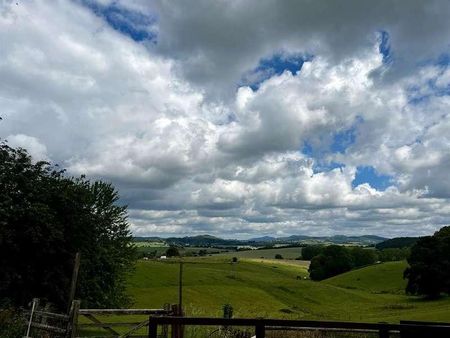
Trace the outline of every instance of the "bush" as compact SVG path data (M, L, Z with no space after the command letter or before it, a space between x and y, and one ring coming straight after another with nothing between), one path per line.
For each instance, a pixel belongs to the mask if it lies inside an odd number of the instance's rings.
M10 309L5 310L0 310L0 337L5 338L17 338L23 336L26 329L24 320L21 317L19 313Z
M275 259L283 259L283 256L280 254L276 254L275 257Z

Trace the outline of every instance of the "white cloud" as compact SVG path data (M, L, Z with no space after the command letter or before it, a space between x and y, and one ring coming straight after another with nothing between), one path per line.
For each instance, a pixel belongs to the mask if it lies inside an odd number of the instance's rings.
M22 148L26 149L31 156L34 161L44 161L48 160L47 149L45 145L40 142L37 138L21 134L15 135L10 135L6 138L10 147L17 148Z
M436 56L448 52L445 33L450 31L445 5L436 13L435 3L381 1L374 5L357 1L337 7L321 2L240 2L198 2L196 6L181 2L156 1L150 8L145 1L114 2L115 6L157 18L157 44L139 43L109 26L102 17L80 3L67 1L50 2L36 0L22 3L4 2L0 5L0 78L1 134L11 145L26 147L35 158L48 158L68 168L69 172L112 181L120 190L122 200L130 206L130 219L135 233L140 235L206 233L243 237L264 234L290 234L371 233L385 235L426 234L450 220L449 138L448 95L449 74L447 66L433 61ZM247 87L235 88L242 78L263 59L281 51L315 54L296 76L287 71L278 76L274 72L254 91ZM352 185L358 166L372 166L380 173L392 176L393 185L382 192L369 184ZM380 30L389 31L394 62L385 64L378 48ZM336 135L351 130L355 139L338 152L331 150ZM306 142L314 149L312 154L301 153ZM325 169L332 161L341 163L343 168ZM415 25L427 28L417 33Z

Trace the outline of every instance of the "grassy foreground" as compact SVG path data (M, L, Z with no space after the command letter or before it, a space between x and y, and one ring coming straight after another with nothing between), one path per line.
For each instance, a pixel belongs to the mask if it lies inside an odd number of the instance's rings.
M449 297L434 301L427 301L417 297L408 296L403 293L405 282L402 277L406 263L402 262L385 263L360 269L320 282L316 282L302 279L308 275L306 265L298 261L281 261L261 259L241 259L238 264L231 265L228 259L221 258L217 257L198 258L186 260L184 267L184 305L187 314L197 316L220 316L222 305L228 303L234 307L235 317L262 317L364 321L376 322L380 321L397 322L402 319L450 321L450 301ZM177 292L179 267L176 261L138 261L136 272L129 281L129 291L136 301L134 308L160 307L165 303L177 303Z

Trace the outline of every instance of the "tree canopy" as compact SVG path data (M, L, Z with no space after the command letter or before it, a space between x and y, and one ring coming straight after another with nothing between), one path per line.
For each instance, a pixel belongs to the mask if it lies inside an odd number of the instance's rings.
M375 250L358 247L348 247L336 245L332 245L328 246L321 247L320 253L312 258L309 269L311 280L322 280L348 271L352 269L372 264L377 260L377 256Z
M411 253L408 259L409 267L405 270L404 275L408 280L406 291L411 294L424 295L432 298L436 298L442 293L450 294L450 225L442 228L432 236L424 237L420 238L417 242L411 249Z
M99 181L92 182L82 177L68 177L62 170L45 162L34 163L26 150L9 147L4 141L0 144L0 301L18 305L27 304L34 296L46 300L61 308L66 308L75 253L81 252L81 263L78 281L77 298L82 299L82 306L97 307L118 307L126 304L129 300L125 292L125 279L128 272L132 269L135 256L135 250L127 221L126 207L117 205L119 197L114 187L110 184Z

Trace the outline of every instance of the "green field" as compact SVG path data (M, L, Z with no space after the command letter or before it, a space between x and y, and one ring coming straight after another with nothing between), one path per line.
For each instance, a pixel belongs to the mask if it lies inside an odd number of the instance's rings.
M406 262L389 262L358 269L320 282L316 282L303 278L308 276L308 262L295 260L283 260L252 258L240 258L238 264L231 264L229 258L217 255L210 257L184 258L184 283L183 302L186 315L195 316L221 316L223 304L232 304L235 317L259 317L376 322L386 321L395 323L402 319L450 322L450 297L430 301L404 294L405 282L402 277ZM160 308L166 303L178 303L178 281L179 265L177 259L138 261L136 270L129 280L128 290L135 300L134 308ZM100 318L105 322L142 321L147 316L113 316ZM101 330L90 330L83 333L92 335L105 334ZM81 317L81 322L88 321ZM192 337L200 336L194 333ZM126 329L117 329L121 332ZM141 333L145 334L144 328Z
M138 253L145 253L156 252L156 256L164 255L169 247L168 245L164 246L161 246L161 243L136 242L138 243L135 243ZM202 247L185 247L181 248L177 248L182 256L191 256L198 253L201 250L205 251L209 254L229 253L229 250L225 249L212 248Z
M380 321L397 322L402 319L450 321L450 301L449 297L434 301L427 301L417 297L406 296L402 291L405 285L402 274L406 264L402 262L385 263L356 270L321 282L299 279L308 275L306 266L294 263L297 261L253 260L241 259L238 264L232 265L229 260L216 257L211 257L186 260L184 270L184 303L187 314L198 316L220 316L223 304L230 303L234 308L237 317L264 317L367 321L375 322ZM160 307L163 303L177 303L178 265L175 261L139 261L136 272L129 281L129 291L136 300L135 308Z
M279 248L267 249L249 250L232 252L218 254L218 256L230 257L247 258L257 258L274 259L276 254L280 254L286 259L293 259L298 258L301 254L301 247L284 247Z

